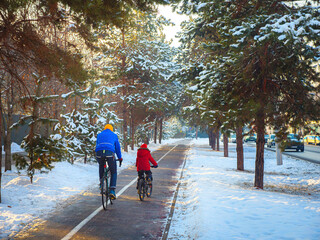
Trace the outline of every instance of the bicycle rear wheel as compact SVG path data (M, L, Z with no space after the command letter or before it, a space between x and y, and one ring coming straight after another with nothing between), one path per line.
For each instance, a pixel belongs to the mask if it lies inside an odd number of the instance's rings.
M145 196L145 183L144 179L139 179L138 186L138 192L140 200L143 201Z
M146 193L147 197L151 197L152 191L152 183L147 183L146 186Z
M106 210L107 210L107 206L109 197L109 190L108 179L109 178L105 177L103 179L102 187L102 191L101 193L102 197L102 201L103 209Z

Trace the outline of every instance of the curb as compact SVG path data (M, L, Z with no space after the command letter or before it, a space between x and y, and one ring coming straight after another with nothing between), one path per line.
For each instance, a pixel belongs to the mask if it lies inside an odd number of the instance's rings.
M167 240L171 224L172 219L174 212L176 202L178 195L179 189L181 184L181 180L183 177L183 173L185 168L187 157L187 155L186 154L183 165L181 169L181 173L178 182L173 199L170 209L170 212L167 219L167 223L165 229L163 233L162 240Z

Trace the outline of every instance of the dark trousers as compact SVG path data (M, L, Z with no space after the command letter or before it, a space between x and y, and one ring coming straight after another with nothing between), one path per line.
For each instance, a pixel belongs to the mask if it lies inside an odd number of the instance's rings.
M138 189L139 178L140 179L144 177L144 173L146 173L147 179L149 179L147 178L151 179L151 181L153 180L152 176L152 172L149 170L150 171L148 171L142 170L138 171L138 176L136 189Z
M102 179L104 172L104 166L106 163L107 161L108 165L108 166L111 172L110 188L113 189L117 188L116 187L117 175L117 169L116 160L112 151L105 151L101 150L101 151L96 152L96 160L98 161L99 165L99 176L100 180Z
M149 177L152 181L153 180L152 177L152 173L149 169L148 171L140 170L142 171L138 171L138 178L139 176L138 180L139 179L143 178L144 174L145 172L148 179Z

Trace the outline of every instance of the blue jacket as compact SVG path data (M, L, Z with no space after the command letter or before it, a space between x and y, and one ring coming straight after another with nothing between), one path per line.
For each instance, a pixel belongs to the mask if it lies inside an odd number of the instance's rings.
M109 150L117 154L118 159L122 158L121 153L120 142L119 144L118 136L110 130L108 129L106 129L98 134L97 136L96 147L95 151L105 150Z

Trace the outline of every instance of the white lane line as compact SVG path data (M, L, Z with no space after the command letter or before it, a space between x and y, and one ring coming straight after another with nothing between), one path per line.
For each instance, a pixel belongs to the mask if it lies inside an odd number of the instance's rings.
M88 222L104 208L101 206L92 213L85 219L81 222L74 228L64 237L63 236L62 240L67 240L69 239L75 234Z
M161 157L158 161L159 162L168 154L175 148L179 145L175 145L172 149L168 151L165 155Z
M103 209L103 207L101 206L97 209L81 222L74 228L64 237L60 240L69 240L74 235L87 223ZM119 196L124 192L133 184L137 181L137 176L136 178L132 180L129 184L123 187L117 194ZM169 150L166 154L161 157L158 161L159 162L168 154L175 148L179 145L175 145L172 149Z

